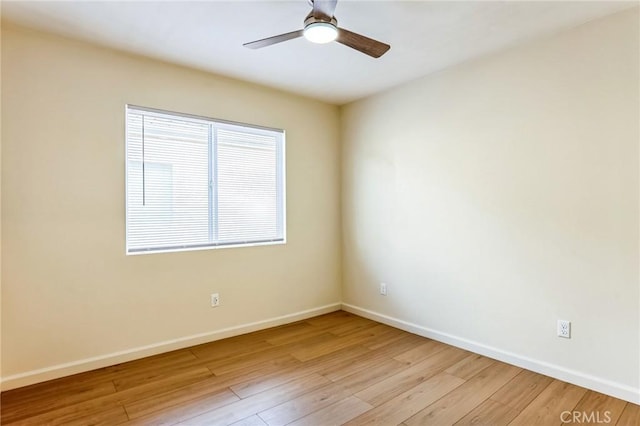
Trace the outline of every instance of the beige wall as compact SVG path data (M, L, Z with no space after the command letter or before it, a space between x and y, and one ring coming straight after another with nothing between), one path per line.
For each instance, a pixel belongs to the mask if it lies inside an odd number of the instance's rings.
M459 66L346 106L343 110L343 302L416 325L436 334L545 369L553 373L566 372L620 390L619 395L638 395L640 370L639 243L639 51L638 10L632 10L578 27L562 34ZM556 319L567 319L573 322L573 339L556 338ZM378 295L378 282L388 282L388 297Z
M339 135L339 111L337 107L261 87L6 25L2 29L2 248L4 264L2 275L2 369L4 378L31 371L281 316L340 302L340 278ZM125 256L125 232L124 107L127 103L285 129L287 137L287 245L132 256ZM214 309L209 306L209 294L215 291L221 294L222 306Z

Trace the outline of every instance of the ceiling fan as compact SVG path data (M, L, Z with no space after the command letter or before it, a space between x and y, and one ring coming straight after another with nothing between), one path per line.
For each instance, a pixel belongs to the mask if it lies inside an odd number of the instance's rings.
M299 30L243 44L246 48L256 49L268 46L303 36L311 42L322 44L335 41L349 47L375 58L379 58L390 49L389 45L356 33L344 29L337 26L337 21L333 14L336 8L337 0L308 0L313 10L308 14L304 21L304 28Z

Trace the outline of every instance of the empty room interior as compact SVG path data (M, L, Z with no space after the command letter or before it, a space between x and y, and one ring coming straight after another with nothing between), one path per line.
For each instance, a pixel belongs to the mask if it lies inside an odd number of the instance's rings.
M377 1L336 0L239 1L1 1L0 337L1 423L9 425L310 425L640 425L640 5L638 1Z

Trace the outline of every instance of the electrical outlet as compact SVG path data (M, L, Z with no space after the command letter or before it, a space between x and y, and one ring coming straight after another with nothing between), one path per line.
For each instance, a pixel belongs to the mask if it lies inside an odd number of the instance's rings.
M557 333L558 337L569 338L571 338L571 322L566 320L558 320L557 323Z
M212 307L216 307L219 306L220 302L220 298L218 293L212 293L210 297L211 305Z
M387 284L385 283L380 283L380 288L379 290L381 295L386 296L387 294Z

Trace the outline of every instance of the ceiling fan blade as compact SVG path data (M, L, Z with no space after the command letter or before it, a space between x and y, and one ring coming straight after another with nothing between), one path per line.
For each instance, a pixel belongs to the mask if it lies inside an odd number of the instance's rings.
M333 18L334 14L336 8L337 0L313 0L313 10L312 14L316 19L329 18Z
M378 41L342 28L338 28L338 35L336 41L344 45L352 48L375 58L379 58L390 49L390 45Z
M302 30L295 31L271 37L243 44L243 46L249 48L253 49L257 49L265 47L293 39L303 36L304 31Z

